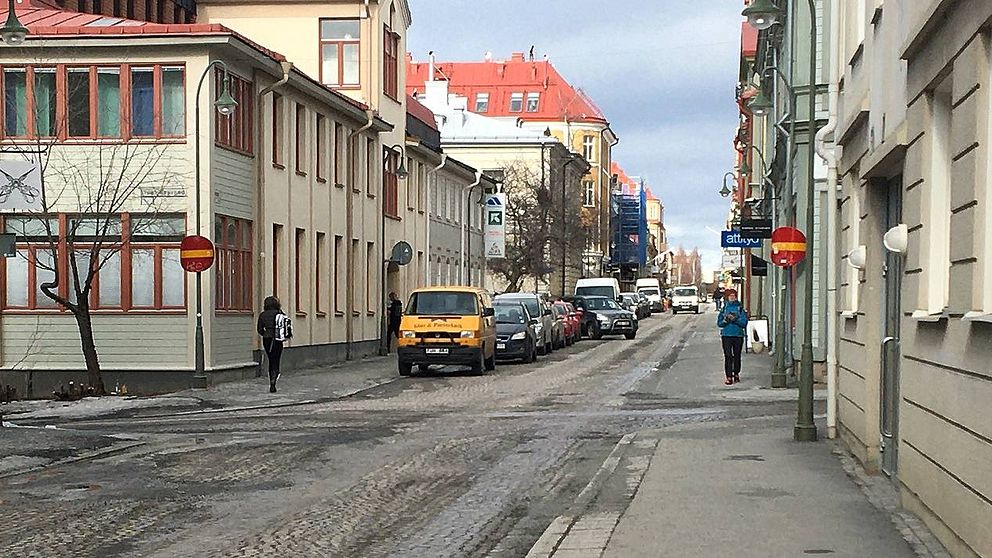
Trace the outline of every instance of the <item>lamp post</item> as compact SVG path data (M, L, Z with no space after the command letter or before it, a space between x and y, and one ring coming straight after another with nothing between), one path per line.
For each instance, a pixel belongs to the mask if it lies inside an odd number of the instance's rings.
M0 39L9 46L17 46L21 44L25 41L29 31L18 19L15 11L15 0L8 0L8 14L6 22L0 29Z
M388 274L388 267L392 260L386 257L385 236L386 215L385 206L385 198L383 194L382 199L383 206L380 218L380 242L382 266L381 271L380 290L382 309L380 313L380 343L379 354L383 356L389 353L390 345L387 317L388 308L386 279ZM401 143L384 148L390 152L399 154L400 165L394 172L398 180L405 180L409 175L405 165L405 150Z
M195 137L194 141L195 157L194 171L195 175L195 226L197 234L202 236L201 207L201 160L200 97L205 80L215 66L223 68L223 90L219 97L214 101L213 106L221 116L230 116L235 110L238 104L229 93L229 74L227 64L220 60L214 60L208 64L199 80L194 100L195 108L194 120L195 128ZM194 387L207 388L207 379L205 373L205 360L204 337L202 321L202 272L196 272L195 287L196 327L195 334L195 362Z
M816 91L817 25L816 20L815 0L808 0L810 22L808 116L808 145L807 178L808 197L806 210L807 244L807 255L804 265L805 318L803 326L803 339L799 380L799 395L797 421L794 430L794 440L799 441L816 441L817 432L813 417L813 360L812 343L813 295L814 235L812 229L814 218L815 189L814 174L816 123L815 105ZM755 29L762 30L771 27L781 14L781 10L769 0L755 0L742 13Z

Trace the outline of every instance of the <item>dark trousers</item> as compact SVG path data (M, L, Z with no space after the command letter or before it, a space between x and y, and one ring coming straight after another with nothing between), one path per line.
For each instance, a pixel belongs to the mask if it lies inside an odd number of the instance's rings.
M390 319L388 324L387 339L387 351L391 350L392 338L395 336L398 342L400 331L400 327L401 323L400 320Z
M279 374L280 370L280 362L283 349L283 342L275 339L267 337L263 339L263 348L268 360L268 372L270 383L274 385Z
M742 337L735 337L723 336L722 343L725 360L725 374L727 378L733 378L739 376L741 369L741 360L744 338Z

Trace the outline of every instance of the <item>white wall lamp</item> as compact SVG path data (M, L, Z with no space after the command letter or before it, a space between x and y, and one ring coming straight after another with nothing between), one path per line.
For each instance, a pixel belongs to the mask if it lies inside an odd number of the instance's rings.
M867 249L865 245L861 245L849 252L847 260L849 265L854 268L859 270L863 270L866 264L867 253Z
M908 228L906 224L900 224L887 231L883 237L883 244L888 251L896 253L905 253L908 247Z

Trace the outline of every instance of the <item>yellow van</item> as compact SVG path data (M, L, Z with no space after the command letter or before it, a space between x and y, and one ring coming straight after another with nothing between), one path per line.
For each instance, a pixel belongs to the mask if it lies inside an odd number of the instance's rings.
M421 372L426 371L429 365L470 365L474 373L481 374L495 369L496 336L494 310L491 297L485 290L473 287L446 286L417 289L411 295L401 322L398 344L398 366L400 375L406 376L411 375L413 366L417 365Z

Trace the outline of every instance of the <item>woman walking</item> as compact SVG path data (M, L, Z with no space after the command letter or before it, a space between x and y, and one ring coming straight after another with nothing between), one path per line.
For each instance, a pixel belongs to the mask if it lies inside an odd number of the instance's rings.
M741 355L744 343L748 318L746 311L737 299L737 292L732 289L728 289L723 292L725 302L717 317L717 324L721 329L722 344L725 360L725 385L731 385L740 381L741 362Z
M280 362L284 342L292 337L292 329L290 319L282 312L280 302L275 296L269 296L264 300L263 311L259 316L257 326L258 333L262 338L262 343L268 362L268 372L270 384L270 393L276 393L276 383L280 375Z

